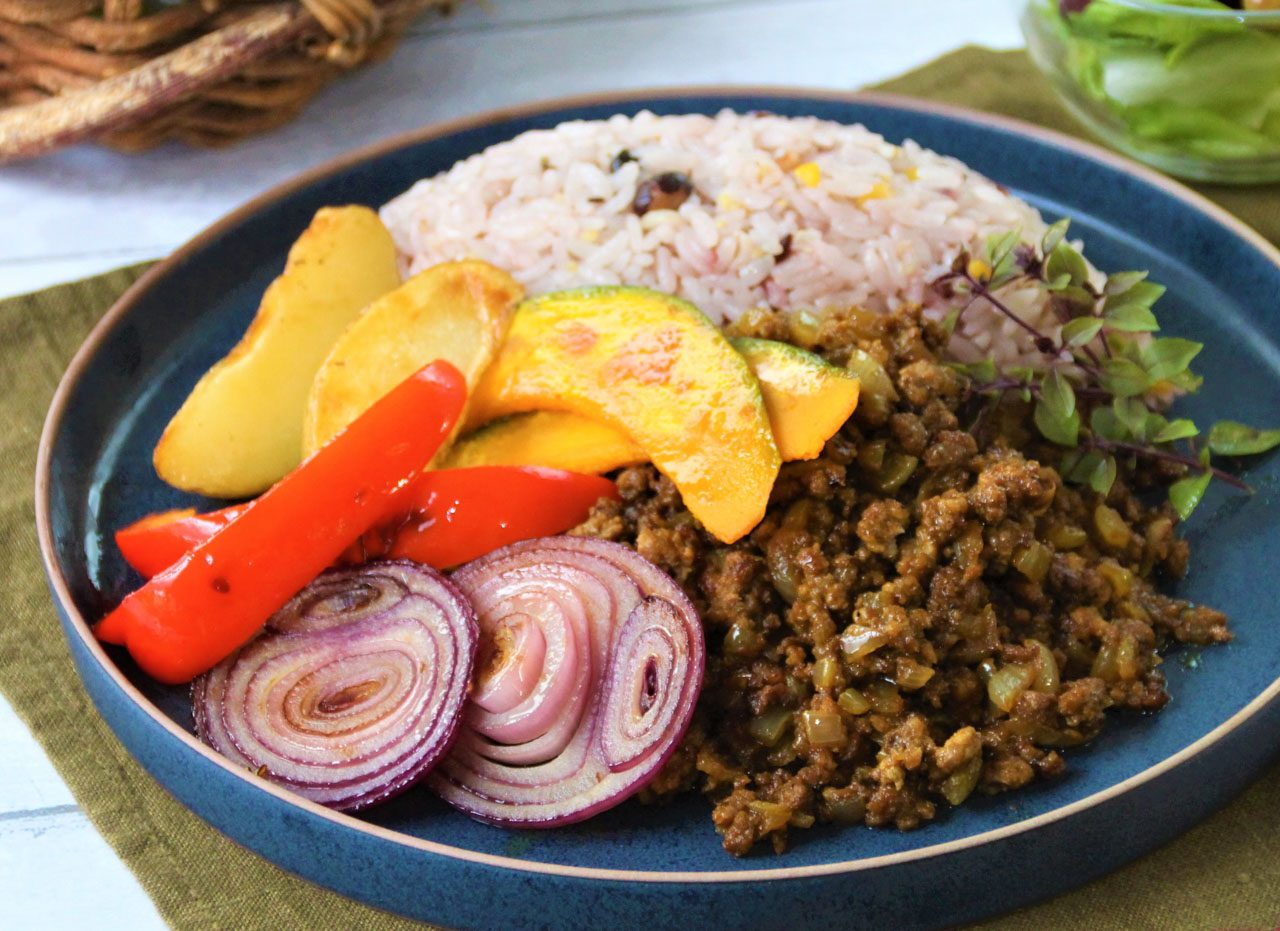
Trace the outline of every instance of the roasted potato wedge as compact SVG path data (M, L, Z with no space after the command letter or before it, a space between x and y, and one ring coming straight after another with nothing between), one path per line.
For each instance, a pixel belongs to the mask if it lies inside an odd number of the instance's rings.
M507 330L514 309L524 292L510 275L478 259L445 263L428 268L378 300L340 336L321 366L312 385L304 430L304 447L308 453L319 447L398 383L429 362L443 358L458 368L472 388L495 356Z
M266 290L254 320L238 344L203 376L167 427L155 449L152 461L159 476L173 486L213 497L238 498L262 492L299 463L302 455L302 427L309 392L319 366L337 338L367 305L400 284L394 242L374 211L360 205L321 209L290 250L284 271Z

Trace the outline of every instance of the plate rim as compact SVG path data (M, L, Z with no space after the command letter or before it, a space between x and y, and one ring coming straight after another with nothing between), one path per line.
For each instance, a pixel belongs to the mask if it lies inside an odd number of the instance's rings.
M1251 227L1206 197L1150 168L1086 140L1008 116L881 91L848 91L781 85L711 84L652 87L568 95L499 107L428 124L364 145L314 166L275 185L216 220L143 273L100 318L74 354L53 395L40 435L35 476L35 517L41 560L56 606L85 649L130 702L179 742L247 784L307 813L380 840L425 853L494 868L566 878L637 883L715 884L803 879L860 872L933 859L1026 834L1126 794L1194 759L1250 720L1280 696L1280 676L1224 722L1175 753L1109 787L1027 819L954 840L898 852L813 865L739 870L685 871L625 870L540 862L470 850L395 831L319 805L237 767L168 718L129 681L92 634L89 624L75 605L54 548L50 500L52 448L72 391L108 336L149 288L225 231L314 182L406 147L496 123L581 107L680 98L754 96L855 103L940 116L960 122L996 128L1054 146L1128 174L1160 188L1254 247L1280 271L1280 250Z

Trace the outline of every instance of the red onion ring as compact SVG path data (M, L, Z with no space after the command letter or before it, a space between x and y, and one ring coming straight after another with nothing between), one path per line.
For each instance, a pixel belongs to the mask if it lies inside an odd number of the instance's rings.
M193 683L195 722L200 738L228 758L312 800L336 809L353 810L387 799L412 785L451 748L461 718L479 637L474 611L457 587L434 570L405 560L325 572L270 619L263 634Z
M428 776L428 785L450 804L483 822L541 828L577 822L615 805L644 786L674 752L690 722L702 682L706 654L701 623L691 603L673 579L626 546L590 538L556 537L516 543L460 568L451 578L471 599L479 617L482 643L473 702L468 706L457 746Z

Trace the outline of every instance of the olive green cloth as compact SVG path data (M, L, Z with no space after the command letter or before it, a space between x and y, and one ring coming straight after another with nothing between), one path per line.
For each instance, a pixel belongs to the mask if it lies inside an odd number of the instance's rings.
M40 571L33 526L32 478L40 427L56 383L88 329L142 269L135 267L0 303L0 565L5 566L8 603L0 629L0 689L38 739L96 827L133 870L167 921L179 929L383 929L421 927L364 907L292 877L220 836L167 795L126 753L93 710L71 664ZM1270 927L1280 920L1280 865L1275 839L1280 836L1280 770L1276 768L1226 810L1175 843L1098 882L1046 904L988 923L985 928L1032 929L1076 926L1105 929L1190 927ZM1012 113L1054 126L1069 125L1023 57L969 48L889 85L890 89ZM1249 204L1231 199L1226 202L1275 236L1275 198L1257 194Z

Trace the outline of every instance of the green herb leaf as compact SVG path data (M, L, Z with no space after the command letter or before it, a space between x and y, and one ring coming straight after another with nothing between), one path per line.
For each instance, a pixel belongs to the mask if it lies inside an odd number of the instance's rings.
M1099 380L1103 389L1118 397L1124 398L1137 396L1148 390L1155 379L1141 366L1129 359L1117 357L1103 360L1100 372Z
M1108 326L1111 330L1119 332L1154 332L1160 329L1157 319L1152 311L1147 307L1134 303L1120 305L1103 311Z
M1142 363L1152 382L1167 379L1187 369L1190 363L1203 348L1203 343L1175 337L1155 339L1141 350Z
M1141 441L1146 439L1151 413L1142 399L1134 397L1115 398L1112 403L1112 410L1115 415L1125 426L1132 437Z
M1185 393L1192 394L1197 393L1203 382L1203 377L1195 374L1189 370L1185 370L1168 376L1165 380L1171 384L1177 389Z
M1104 458L1099 452L1074 450L1065 455L1060 466L1060 472L1066 481L1076 484L1086 484Z
M1009 366L1006 371L1009 377L1021 382L1031 382L1035 380L1039 373L1030 366L1022 365Z
M948 340L953 334L959 319L962 307L955 307L946 314L941 322L941 326Z
M1053 292L1061 291L1071 285L1071 276L1067 273L1062 273L1052 280L1046 281L1045 286L1048 291Z
M1066 305L1064 308L1070 317L1091 316L1095 308L1096 300L1093 294L1083 287L1077 284L1070 284L1056 291L1054 295L1056 302Z
M1108 494L1112 487L1117 475L1117 465L1113 456L1109 455L1102 457L1099 462L1091 471L1088 478L1088 484L1095 491L1104 496Z
M1020 277L1024 274L1015 264L1015 259L1011 254L993 273L991 280L987 284L987 288L993 291L997 290L1006 284Z
M1108 321L1111 329L1122 332L1151 332L1161 329L1150 307L1167 291L1163 286L1144 280L1130 280L1121 291L1103 290L1106 295L1103 315ZM1123 273L1131 276L1135 273Z
M1077 480L1073 476L1081 461L1088 453L1077 448L1078 449L1072 449L1064 453L1061 460L1058 465L1058 471L1065 481L1072 482Z
M1168 424L1167 419L1157 412L1149 411L1143 420L1142 428L1139 433L1144 441L1148 440L1155 441L1151 439L1161 432Z
M1151 443L1169 443L1177 440L1190 438L1198 435L1199 431L1194 422L1188 419L1177 419L1166 422L1157 429L1150 433ZM1280 431L1277 431L1277 442L1280 443Z
M1043 255L1050 255L1064 239L1070 225L1070 218L1064 217L1050 226L1045 233L1041 243L1041 251Z
M1107 296L1104 306L1107 310L1127 305L1136 305L1149 308L1168 290L1163 286L1147 280L1143 280L1132 284L1123 291L1116 293L1104 291Z
M1189 475L1173 483L1168 490L1170 501L1181 520L1187 520L1202 500L1212 477L1212 473L1208 468L1209 451L1207 449L1201 452L1200 460L1204 470L1200 473Z
M1103 291L1109 297L1123 294L1135 285L1147 278L1148 272L1144 271L1125 271L1111 274L1107 278Z
M985 240L981 255L994 269L1010 254L1019 241L1020 231L1015 229L1001 234L997 233L989 235Z
M1017 247L1020 243L1019 231L1015 231L1004 236L995 244L996 250L993 255L991 279L988 283L988 288L993 290L1007 283L1020 275L1021 271L1017 265Z
M1070 447L1077 445L1080 422L1079 414L1073 410L1070 414L1065 416L1051 410L1045 403L1042 395L1036 404L1034 411L1034 421L1041 434L1050 441L1059 445Z
M1073 359L1080 365L1089 365L1093 364L1096 353L1091 356L1088 347L1071 347L1069 351Z
M1076 412L1076 397L1071 384L1062 374L1060 370L1055 368L1050 373L1043 383L1041 397L1044 403L1055 416L1063 419L1068 418Z
M964 368L971 378L980 383L986 383L994 381L997 376L997 369L993 359L988 359L978 362L969 364Z
M1059 242L1048 255L1045 267L1045 277L1050 280L1056 279L1063 274L1068 274L1073 285L1082 285L1088 278L1088 268L1083 256L1066 242Z
M1077 347L1085 345L1094 339L1103 327L1103 320L1093 317L1080 317L1069 321L1062 326L1061 336L1065 346L1070 347Z
M1108 334L1104 332L1108 346L1112 354L1118 357L1128 359L1143 367L1142 346L1139 341L1117 334Z
M1104 407L1097 407L1090 414L1090 427L1095 436L1115 442L1124 442L1132 439L1132 434L1128 427L1116 415L1112 409Z
M1209 450L1214 454L1234 456L1251 455L1265 452L1280 445L1280 429L1259 430L1237 422L1221 421L1211 427L1207 440Z
M1211 473L1205 472L1200 474L1186 477L1175 482L1169 487L1169 500L1182 520L1187 520L1202 500L1211 478Z

